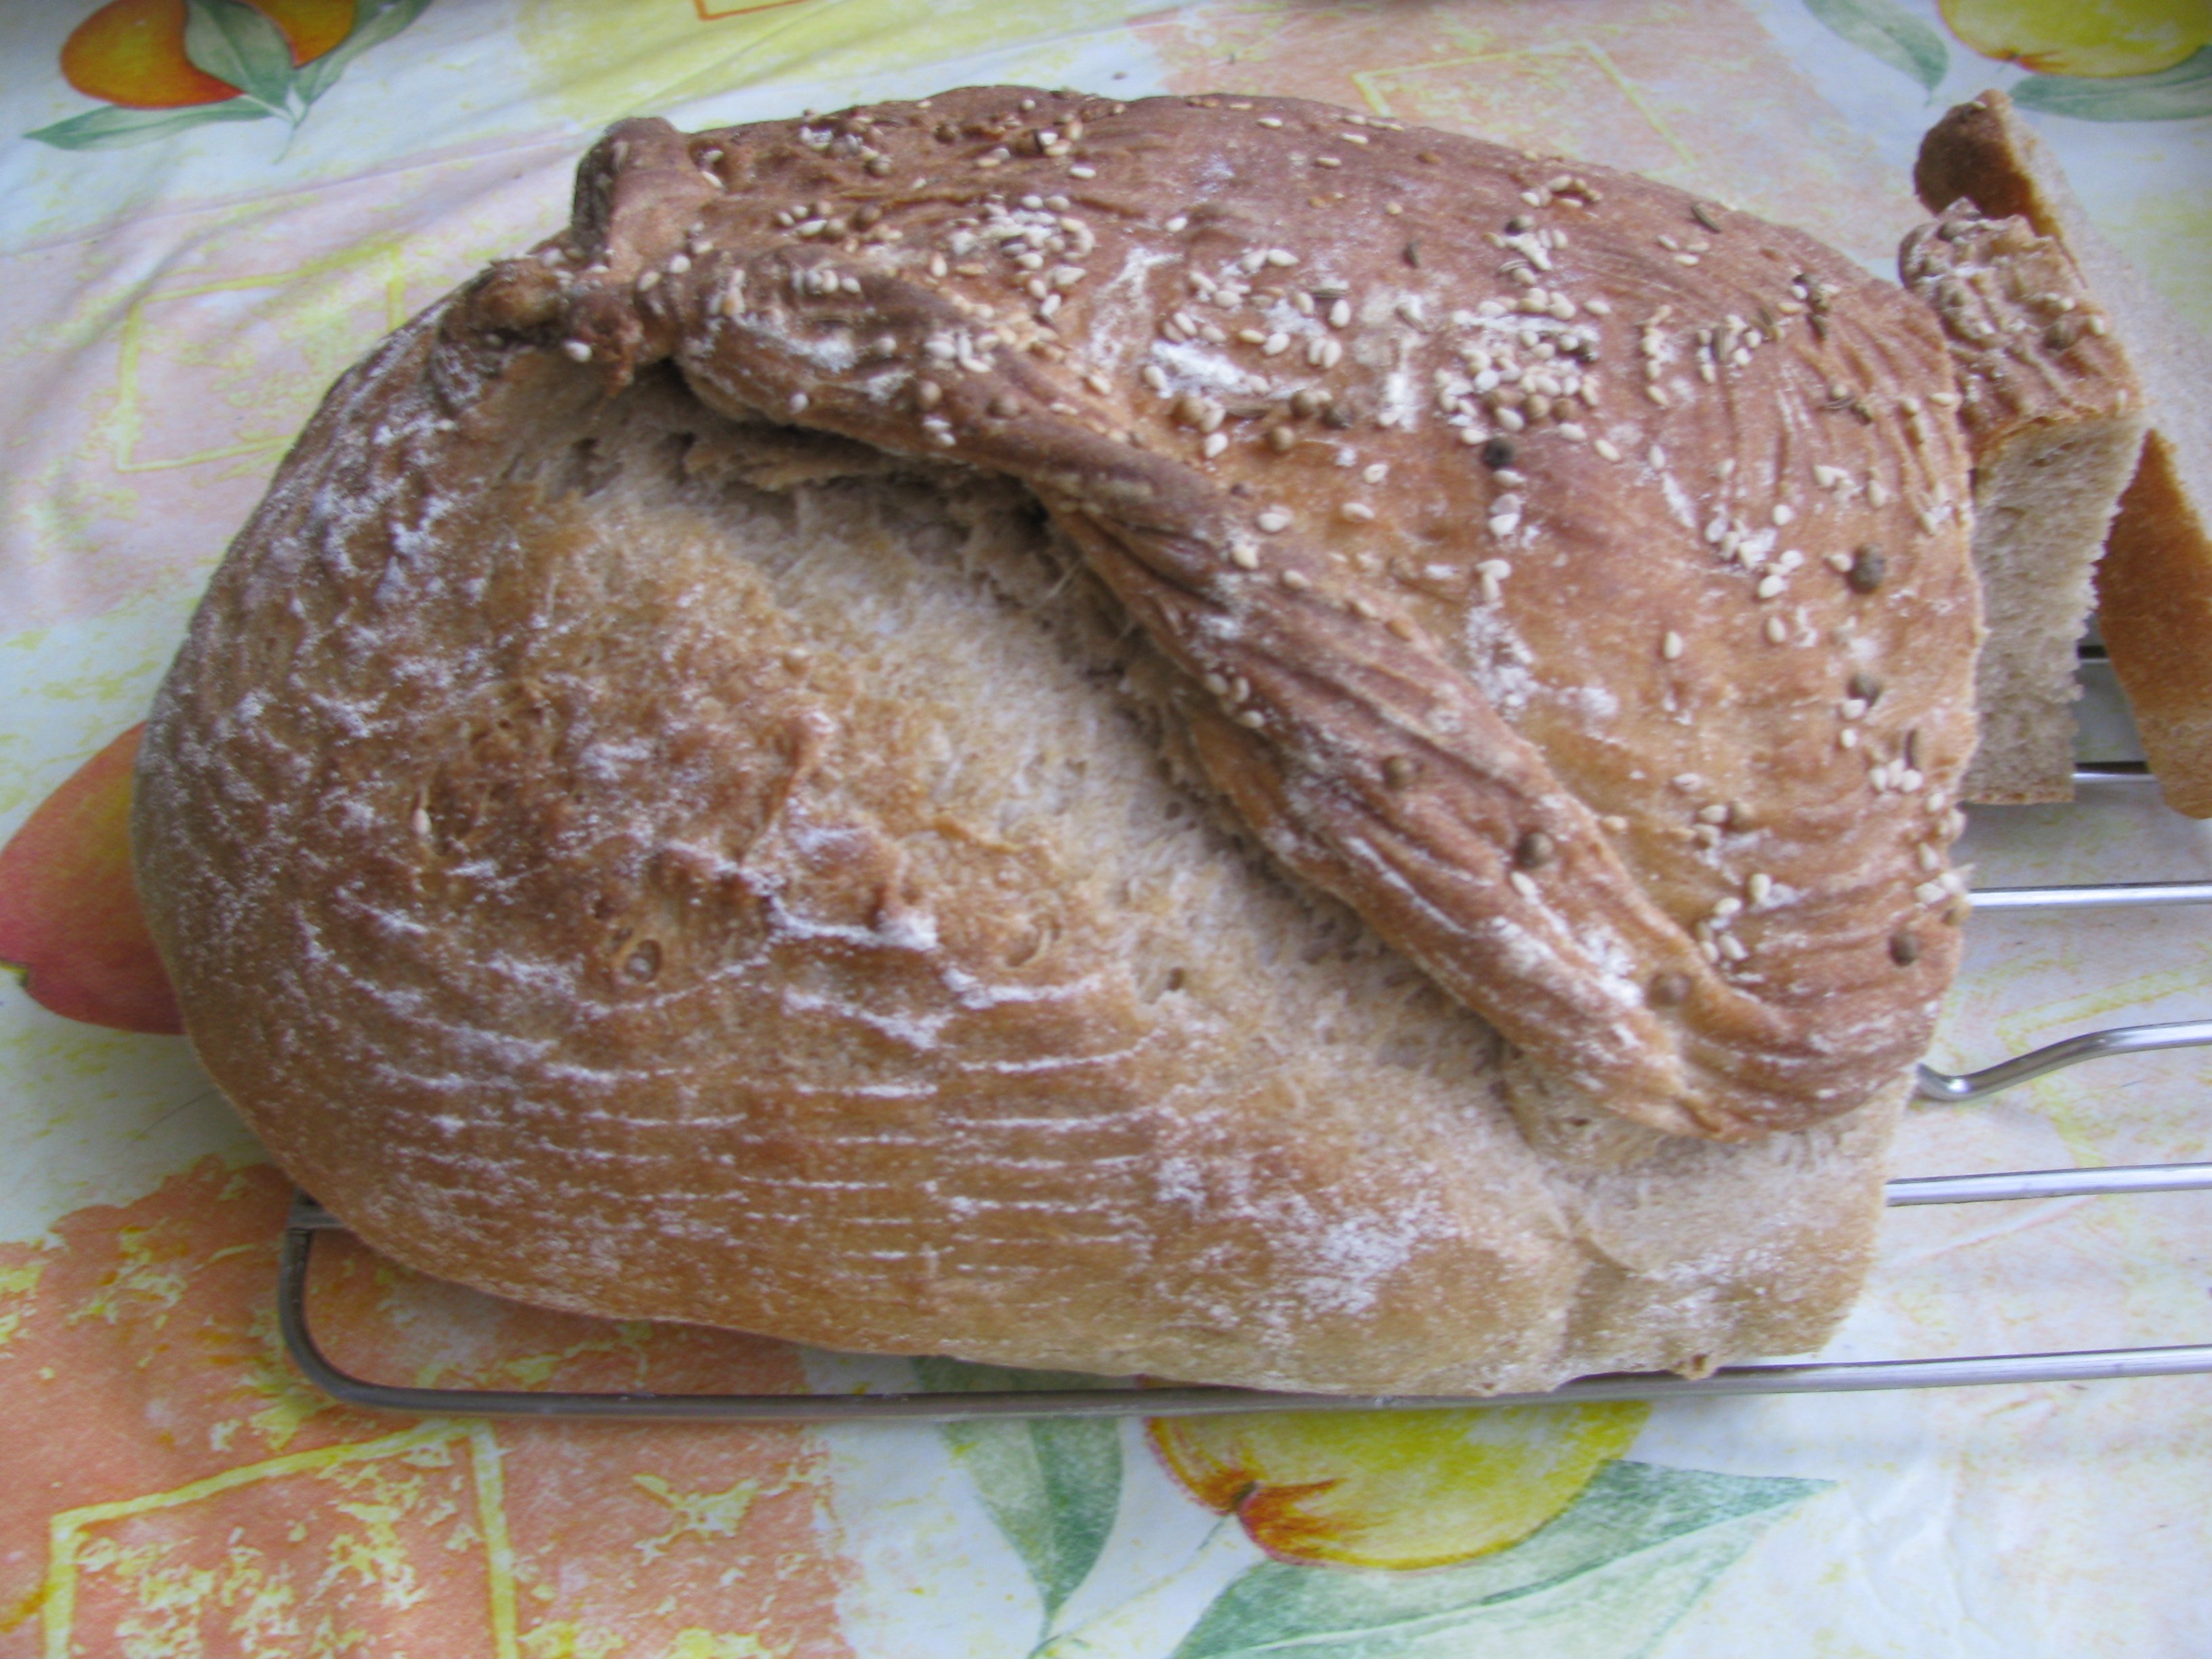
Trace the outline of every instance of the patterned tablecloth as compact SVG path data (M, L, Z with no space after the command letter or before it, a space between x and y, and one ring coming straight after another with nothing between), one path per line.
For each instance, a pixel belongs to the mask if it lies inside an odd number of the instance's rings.
M803 1429L387 1420L307 1389L282 1357L271 1291L285 1187L193 1063L135 924L120 842L135 727L206 575L326 384L375 339L483 261L522 247L563 217L572 163L601 123L647 111L698 125L1005 80L1114 92L1288 92L1629 167L1814 232L1881 271L1914 216L1907 163L1934 112L1988 84L2005 85L2061 155L2099 222L2195 326L2212 331L2212 6L2172 0L1223 0L1178 8L1097 0L20 0L0 9L1 342L14 390L0 418L0 955L29 969L0 993L0 1656L519 1656L525 1659L921 1659L1730 1656L2193 1656L2212 1652L2212 1379L1331 1419ZM1894 1212L1875 1285L1832 1352L1849 1357L2180 1342L2212 1337L2212 1205L2183 1194ZM757 1389L990 1382L976 1367L848 1359L732 1335L544 1315L416 1278L338 1240L320 1255L313 1316L340 1361L389 1379L473 1386ZM2102 1023L2212 1013L2212 915L1978 918L1937 1058L1974 1064ZM2105 1062L1976 1105L1915 1111L1899 1145L1901 1175L2212 1157L2212 1063L2203 1050ZM1978 813L1968 838L1984 883L2212 874L2212 834L2117 786L2069 808ZM2125 744L2124 718L2099 706L2087 742Z

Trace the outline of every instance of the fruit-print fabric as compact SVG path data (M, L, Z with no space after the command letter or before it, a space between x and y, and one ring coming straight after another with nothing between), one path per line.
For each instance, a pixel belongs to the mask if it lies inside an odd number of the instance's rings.
M2203 0L56 0L0 9L0 336L15 388L0 419L0 1659L349 1655L349 1659L1209 1659L1294 1653L1304 1659L2197 1655L2212 1650L2212 1379L1532 1411L817 1429L388 1420L334 1405L290 1370L274 1328L273 1270L286 1188L194 1066L139 922L122 836L137 726L202 583L325 386L378 337L484 261L519 249L563 217L573 161L600 125L640 112L705 125L1000 80L1111 91L1287 93L1641 170L1725 204L1802 225L1881 271L1916 216L1906 172L1919 132L1947 104L2002 84L2060 155L2094 217L2194 327L2212 330L2212 8ZM2043 1349L2212 1339L2212 1205L2176 1195L1900 1212L1838 1356ZM506 1305L391 1267L340 1237L319 1249L312 1316L339 1363L379 1378L459 1387L776 1390L1066 1385L941 1361L858 1360L726 1334L586 1320ZM2212 916L2115 915L2068 921L1983 915L1935 1059L1954 1069L2121 1020L2201 1018L2212 1009ZM2212 1158L2212 1058L2147 1054L1908 1120L1900 1175ZM1966 844L1984 884L2212 876L2212 835L2117 789L2063 809L1978 814ZM2125 723L2093 685L2084 742L2124 755Z

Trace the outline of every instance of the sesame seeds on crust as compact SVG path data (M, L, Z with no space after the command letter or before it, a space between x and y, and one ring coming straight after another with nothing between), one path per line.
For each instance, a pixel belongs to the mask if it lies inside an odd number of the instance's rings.
M571 231L574 255L566 333L604 375L672 356L702 397L1027 481L1153 639L1194 674L1248 685L1208 765L1307 780L1372 778L1417 735L1421 785L1376 795L1224 787L1261 822L1285 817L1304 878L1339 895L1542 1062L1627 1115L1676 1132L1741 1135L1845 1109L1917 1052L1954 948L1939 934L1907 965L1881 945L1902 922L1855 930L1875 943L1843 960L1808 919L1838 904L1900 917L1915 909L1930 825L1896 819L1904 801L1947 793L1970 742L1951 665L1893 665L1907 635L1971 641L1974 602L1954 506L1966 493L1939 342L1904 306L1814 243L1643 181L1379 123L1291 100L1112 100L981 88L933 100L694 137L632 122L594 157L611 209ZM1638 781L1707 772L1743 810L1712 821ZM1754 873L1791 900L1698 932ZM1893 689L1838 735L1845 681L1871 668ZM1844 999L1860 1010L1861 1051L1834 1054L1818 1031ZM1564 850L1540 878L1510 857L1531 827ZM1613 817L1664 830L1615 852L1595 825ZM1655 1012L1640 988L1668 973L1690 981L1680 1003ZM1925 765L1897 763L1905 729L1921 732ZM1507 840L1468 827L1533 815Z

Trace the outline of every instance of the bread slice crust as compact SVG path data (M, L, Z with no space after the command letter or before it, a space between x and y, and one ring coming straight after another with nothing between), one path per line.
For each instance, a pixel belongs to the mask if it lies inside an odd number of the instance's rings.
M1951 110L1929 131L1917 157L1914 182L1923 203L1935 213L1965 200L1990 219L2017 217L2063 247L2141 382L2150 431L2109 532L2096 574L2099 632L2129 702L2150 765L2172 808L2196 817L2212 817L2212 509L2203 499L2212 473L2212 344L2179 318L2130 263L2091 226L2055 160L2002 92L1992 90Z

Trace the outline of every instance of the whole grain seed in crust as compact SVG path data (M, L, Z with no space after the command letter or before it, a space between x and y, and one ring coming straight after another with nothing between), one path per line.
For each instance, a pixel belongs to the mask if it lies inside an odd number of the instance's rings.
M1662 185L1372 123L1316 198L1308 165L1340 112L1291 100L1110 100L982 88L932 100L695 135L625 122L586 158L568 231L442 302L340 383L218 577L149 728L136 831L149 908L204 1058L283 1162L381 1249L455 1278L560 1305L730 1323L825 1343L1291 1386L1517 1388L1602 1366L1705 1364L1819 1340L1863 1270L1888 1123L1956 960L1960 901L1945 859L1968 751L1978 599L1965 551L1966 459L1949 422L1911 418L1952 385L1933 319L1808 239L1728 212L1711 234ZM1030 550L1048 580L991 566L989 663L1041 628L1082 671L1065 696L1119 699L1170 778L1121 764L1129 740L1031 684L1007 708L968 696L949 628L908 610L947 516ZM1110 799L1016 768L1027 720L1087 734L1059 764L1119 779ZM1173 881L1091 878L1148 857L1175 823ZM1631 363L1656 399L1606 395Z
M919 117L872 111L867 142L898 163L887 183L854 166L852 131L781 124L687 137L654 122L618 127L586 161L567 251L590 275L561 295L562 332L588 343L611 389L647 362L670 359L710 406L780 410L804 395L807 422L896 453L937 452L1023 481L1138 620L1188 672L1243 675L1258 690L1242 714L1194 710L1192 737L1209 776L1290 870L1346 902L1511 1040L1554 1086L1665 1131L1734 1138L1815 1121L1859 1104L1922 1052L1956 951L1948 932L1903 975L1882 944L1917 905L1911 849L1931 832L1867 788L1868 762L1837 755L1825 713L1852 672L1887 671L1894 696L1860 739L1869 756L1922 729L1930 789L1952 796L1972 744L1971 714L1954 693L1978 640L1975 588L1961 553L1968 489L1964 445L1949 423L1914 414L1953 386L1940 335L1914 303L1802 235L1747 220L1701 237L1679 191L1593 168L1573 174L1574 240L1553 237L1559 167L1469 140L1382 131L1346 161L1366 194L1316 210L1297 176L1336 112L1291 100L1253 100L1276 126L1204 100L1020 101L981 89ZM1760 614L1756 580L1696 541L1708 520L1757 562L1779 538L1885 549L1877 605L1861 563L1790 618ZM1648 782L1683 762L1714 769L1752 806L1759 842L1701 846L1674 833ZM1700 949L1694 921L1749 852L1766 850L1794 897L1728 963ZM1666 406L1613 416L1586 393L1637 337ZM1505 878L1511 846L1532 828L1561 845L1560 872L1534 901ZM1018 137L1075 113L1096 179L1078 183ZM1295 422L1301 392L1350 417L1305 454L1260 441L1270 423ZM1562 430L1571 423L1634 453L1662 443L1673 463L1625 480ZM1389 465L1393 481L1348 522L1334 496L1337 460ZM641 296L633 273L661 264L696 224L714 241L713 259ZM1440 439L1510 437L1526 485L1508 487ZM1189 399L1218 407L1228 445L1194 457L1174 429ZM1224 341L1164 338L1160 326L1195 300L1224 313ZM1425 760L1421 789L1377 792L1375 757L1403 748ZM933 428L921 429L911 382L920 362L952 365ZM1340 290L1353 319L1340 331L1291 302L1299 283ZM809 241L773 222L773 203L811 200L830 231ZM1053 259L1064 305L1045 318L1018 249ZM1656 665L1620 647L1655 616L1682 645ZM1814 468L1896 480L1886 497L1817 490ZM1482 580L1480 560L1500 550L1544 581ZM1679 1006L1653 1008L1648 984L1678 971L1692 987ZM1410 583L1391 571L1402 555L1454 574ZM1337 349L1318 360L1267 349L1278 336ZM1608 812L1640 824L1626 845L1596 830ZM990 411L1010 392L1038 415L1009 422ZM823 246L870 208L873 229ZM1401 258L1410 233L1430 252L1418 267ZM693 159L719 149L715 190Z

